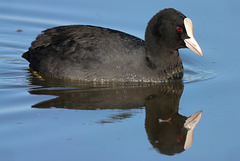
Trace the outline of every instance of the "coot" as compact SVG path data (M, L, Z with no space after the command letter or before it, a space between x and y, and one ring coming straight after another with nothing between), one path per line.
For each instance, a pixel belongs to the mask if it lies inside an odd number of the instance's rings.
M174 9L171 8L162 10L152 17L147 26L145 33L145 41L129 34L111 29L87 25L74 25L55 27L44 31L33 41L31 46L27 52L22 56L29 61L31 69L38 72L41 76L63 79L91 81L136 82L162 82L174 79L181 79L184 72L182 62L179 55L178 49L187 47L202 57L202 52L200 47L193 36L193 30L192 21L180 12Z

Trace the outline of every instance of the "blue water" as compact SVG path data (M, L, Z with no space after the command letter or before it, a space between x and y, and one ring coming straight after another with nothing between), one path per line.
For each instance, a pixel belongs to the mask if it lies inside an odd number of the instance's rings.
M240 154L240 142L238 138L240 133L240 104L239 97L240 83L239 46L240 6L238 1L220 0L209 1L205 0L199 1L162 1L156 0L143 2L139 1L128 1L64 0L60 1L46 0L37 1L29 0L0 0L0 7L0 151L1 161L25 161L29 160L40 161L65 160L108 161L121 161L190 160L220 161L239 160ZM141 87L125 87L102 85L70 84L53 80L44 80L29 71L28 62L21 57L38 34L43 30L54 26L76 24L88 24L112 28L132 34L143 39L145 27L150 18L161 9L172 7L182 12L193 21L195 37L202 49L204 57L200 57L188 49L180 50L180 54L184 63L185 73L183 80L184 88L176 89L179 93L176 101L179 105L179 114L188 117L198 111L203 111L202 118L194 130L192 147L174 155L167 155L159 152L150 142L148 130L153 128L147 124L147 118L153 117L154 113L148 113L151 103L147 98L159 88ZM170 87L170 96L174 95L175 87ZM165 98L165 93L158 92L160 98ZM162 106L160 101L156 100L155 105Z

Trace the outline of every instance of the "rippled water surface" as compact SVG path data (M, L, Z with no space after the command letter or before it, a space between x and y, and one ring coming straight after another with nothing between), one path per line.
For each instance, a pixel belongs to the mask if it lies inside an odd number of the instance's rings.
M139 1L126 1L64 0L60 1L50 0L33 1L29 0L1 0L0 6L0 157L4 161L25 161L29 160L40 161L67 160L106 161L129 161L184 160L216 160L220 161L231 160L240 160L240 143L239 139L240 129L239 74L240 68L239 39L240 13L239 2L230 0L210 1L166 1L156 0L143 2ZM73 82L67 82L51 79L44 79L35 73L29 71L28 62L21 57L38 34L44 29L60 25L79 24L88 24L112 28L132 34L143 39L146 25L149 19L159 10L170 7L176 8L192 19L194 26L194 34L203 51L204 57L199 57L188 49L180 50L185 70L183 83L179 82L155 85L117 84L96 84Z

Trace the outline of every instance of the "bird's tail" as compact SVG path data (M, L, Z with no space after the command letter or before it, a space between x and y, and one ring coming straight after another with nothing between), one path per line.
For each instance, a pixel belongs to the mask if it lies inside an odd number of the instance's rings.
M29 57L29 51L28 51L22 54L23 59L24 58L30 62Z

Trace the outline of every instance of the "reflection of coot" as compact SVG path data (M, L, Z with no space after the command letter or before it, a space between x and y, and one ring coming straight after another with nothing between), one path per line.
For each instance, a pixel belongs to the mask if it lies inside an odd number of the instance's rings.
M57 97L37 103L32 107L37 108L52 108L50 107L85 110L106 109L130 109L146 107L146 115L145 126L148 137L151 144L162 153L170 155L181 152L190 147L192 142L192 134L193 130L200 118L201 112L193 115L189 119L186 117L178 114L178 108L181 95L183 91L183 84L180 82L176 82L164 84L127 84L90 84L88 83L84 84L80 84L77 82L68 82L52 79L42 80L33 76L30 80L32 85L36 85L39 86L29 91L31 94L40 95L53 95ZM120 114L117 118L121 117L121 119L127 118L132 116L131 114L125 115ZM101 123L108 122L114 122L115 117L110 116L113 120L102 120Z
M184 88L180 88L168 91L163 93L159 93L156 95L149 96L146 102L146 113L145 126L148 137L150 142L156 150L157 149L160 153L169 155L173 155L181 152L189 148L192 144L192 135L193 130L200 119L202 114L202 111L196 113L188 118L179 114L178 115L179 103L180 99L183 89Z

